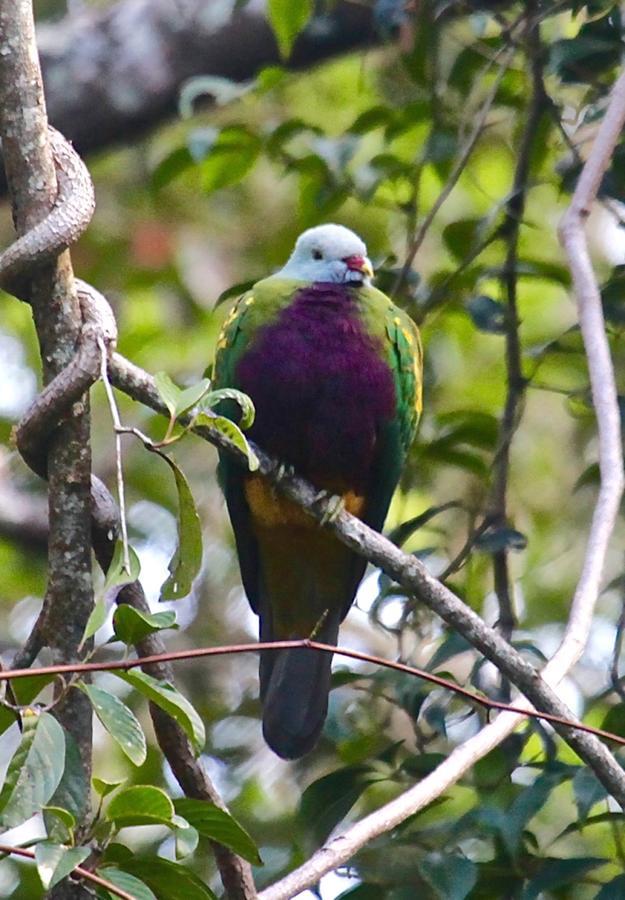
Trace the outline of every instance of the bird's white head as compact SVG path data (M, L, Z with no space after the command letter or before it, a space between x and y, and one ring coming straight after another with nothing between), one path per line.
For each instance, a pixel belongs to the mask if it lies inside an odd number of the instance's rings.
M298 238L291 256L285 266L276 274L281 277L291 278L308 282L320 282L368 284L373 276L373 269L364 243L356 234L346 227L335 224L325 224L305 230Z

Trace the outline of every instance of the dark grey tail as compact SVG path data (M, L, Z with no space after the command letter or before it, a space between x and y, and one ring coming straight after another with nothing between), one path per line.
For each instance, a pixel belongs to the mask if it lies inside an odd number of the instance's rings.
M262 653L260 665L260 691L263 704L263 734L266 742L275 753L285 759L296 759L311 751L316 744L326 719L330 684L332 653L300 648ZM338 637L338 621L324 623L316 637L319 641L334 644ZM271 640L267 633L261 633L261 640ZM261 625L261 632L267 631Z

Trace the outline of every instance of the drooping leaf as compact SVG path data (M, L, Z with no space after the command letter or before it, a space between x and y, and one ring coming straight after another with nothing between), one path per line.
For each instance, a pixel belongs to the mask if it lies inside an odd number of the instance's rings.
M98 869L96 873L116 887L128 893L136 900L159 900L153 892L143 881L131 874L113 866L106 866Z
M51 889L60 881L72 872L74 868L82 863L90 855L90 847L69 847L49 841L42 841L35 846L35 857L38 873L43 886L47 890Z
M110 801L106 811L106 819L112 822L119 828L129 826L162 824L172 827L172 819L174 815L174 807L170 798L161 788L151 785L133 785L119 791Z
M342 768L318 779L306 788L301 798L298 816L301 822L311 831L316 842L321 845L335 827L347 814L369 784L371 772L367 767L359 765Z
M566 772L557 770L543 773L537 777L533 784L525 788L508 810L502 824L502 836L506 845L511 853L516 853L520 847L523 831L528 823L542 808L550 794L567 776Z
M175 826L174 830L175 852L176 859L184 859L196 850L199 840L199 832L185 821L184 825L180 824Z
M65 736L62 728L52 715L29 710L23 716L23 728L21 741L10 762L4 784L0 793L0 825L5 828L11 828L20 824L42 809L52 797L62 777L65 763Z
M143 672L136 669L128 672L114 671L115 675L125 681L166 712L181 726L189 738L197 753L201 752L205 743L205 729L202 721L189 701L170 684L166 682L160 681Z
M48 837L52 841L56 841L62 844L73 844L74 832L76 825L76 818L69 810L59 807L51 805L45 805L42 811L44 815Z
M66 842L68 817L72 818L79 823L83 822L88 810L90 801L89 786L78 745L72 734L64 731L65 739L65 762L62 777L48 804L51 808L50 814L44 807L44 818L48 837L52 840L62 843Z
M153 889L159 900L209 900L216 900L215 895L199 878L192 870L185 866L159 857L153 856L144 858L135 857L127 860L120 864L120 868L139 879ZM105 873L106 869L101 870Z
M148 635L164 629L177 628L175 611L171 610L150 614L143 613L127 604L120 604L115 611L113 618L113 625L115 636L120 640L128 645L135 645Z
M268 0L268 17L277 41L281 56L285 59L289 56L295 40L307 23L313 11L313 5L312 0Z
M132 711L115 695L95 685L86 683L79 683L79 686L88 697L99 720L127 757L136 765L142 765L147 755L146 739L140 724Z
M177 403L181 392L166 372L161 371L154 374L154 382L161 398L165 404L172 417L174 417Z
M470 299L466 304L466 308L475 326L481 331L494 334L504 334L506 331L507 313L506 308L503 304L490 297L484 295L480 295Z
M103 589L103 593L105 593L114 587L118 587L137 580L140 575L140 561L135 551L129 545L128 549L129 571L126 570L124 561L123 544L121 540L118 540L115 547L113 558L107 572Z
M105 623L108 615L108 610L103 597L99 597L96 601L87 621L78 649L80 652L86 641L90 639Z
M225 400L233 400L240 407L241 413L241 418L238 424L240 429L244 431L250 428L253 424L255 417L255 410L254 405L250 397L241 391L231 388L223 388L210 392L204 399L203 406L206 408L213 408L218 404Z
M581 823L585 822L592 807L598 802L605 799L608 793L607 789L599 781L594 773L589 769L585 767L580 767L572 779L572 785L579 818Z
M225 187L231 186L242 180L250 171L259 157L262 147L260 138L245 127L240 125L233 125L223 128L200 164L203 189L209 193Z
M475 547L483 552L496 553L505 550L521 551L527 547L527 538L523 534L516 530L508 527L492 527L483 532L475 541Z
M529 882L525 887L521 896L521 900L537 900L539 896L544 896L544 892L567 885L576 885L585 874L595 868L604 865L608 860L604 858L590 857L572 857L565 859L548 859L541 861L540 871Z
M211 416L204 414L199 414L196 419L196 424L210 427L219 431L223 434L247 457L248 465L250 471L256 471L259 467L259 460L246 439L241 430L235 423L223 416Z
M228 847L254 865L261 865L262 861L259 855L258 849L250 836L236 820L227 812L206 801L189 798L182 798L174 801L176 812L180 815L202 835L218 842Z
M202 540L201 525L191 490L183 473L172 459L163 455L174 474L178 495L178 546L168 565L170 575L161 589L161 600L177 600L188 595L202 563Z
M465 857L441 852L434 852L429 854L420 861L419 868L423 876L438 897L442 900L465 900L477 882L477 867L475 863Z
M622 897L625 896L625 873L617 876L609 882L603 885L599 892L597 894L595 900L622 900Z

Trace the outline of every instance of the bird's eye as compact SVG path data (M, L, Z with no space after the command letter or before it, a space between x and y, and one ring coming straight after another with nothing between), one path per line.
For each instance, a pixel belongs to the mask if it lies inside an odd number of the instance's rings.
M312 251L312 253L313 259L318 260L324 259L323 258L323 254L320 250L316 249Z

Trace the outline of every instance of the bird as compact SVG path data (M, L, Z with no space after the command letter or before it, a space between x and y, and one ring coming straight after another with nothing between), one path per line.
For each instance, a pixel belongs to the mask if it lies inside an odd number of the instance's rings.
M278 272L258 282L234 303L218 336L213 375L215 388L235 388L251 397L256 419L247 434L256 444L322 491L340 498L340 506L380 532L422 410L422 349L418 330L411 318L371 284L374 273L363 240L346 226L329 223L310 228L300 235L288 260ZM259 642L311 638L336 646L339 626L351 607L367 563L257 473L246 471L222 450L217 472L234 532L243 586L251 607L259 618ZM317 743L327 715L332 653L306 648L261 651L259 676L264 740L283 759L296 760L311 751ZM233 404L226 414L237 419Z

